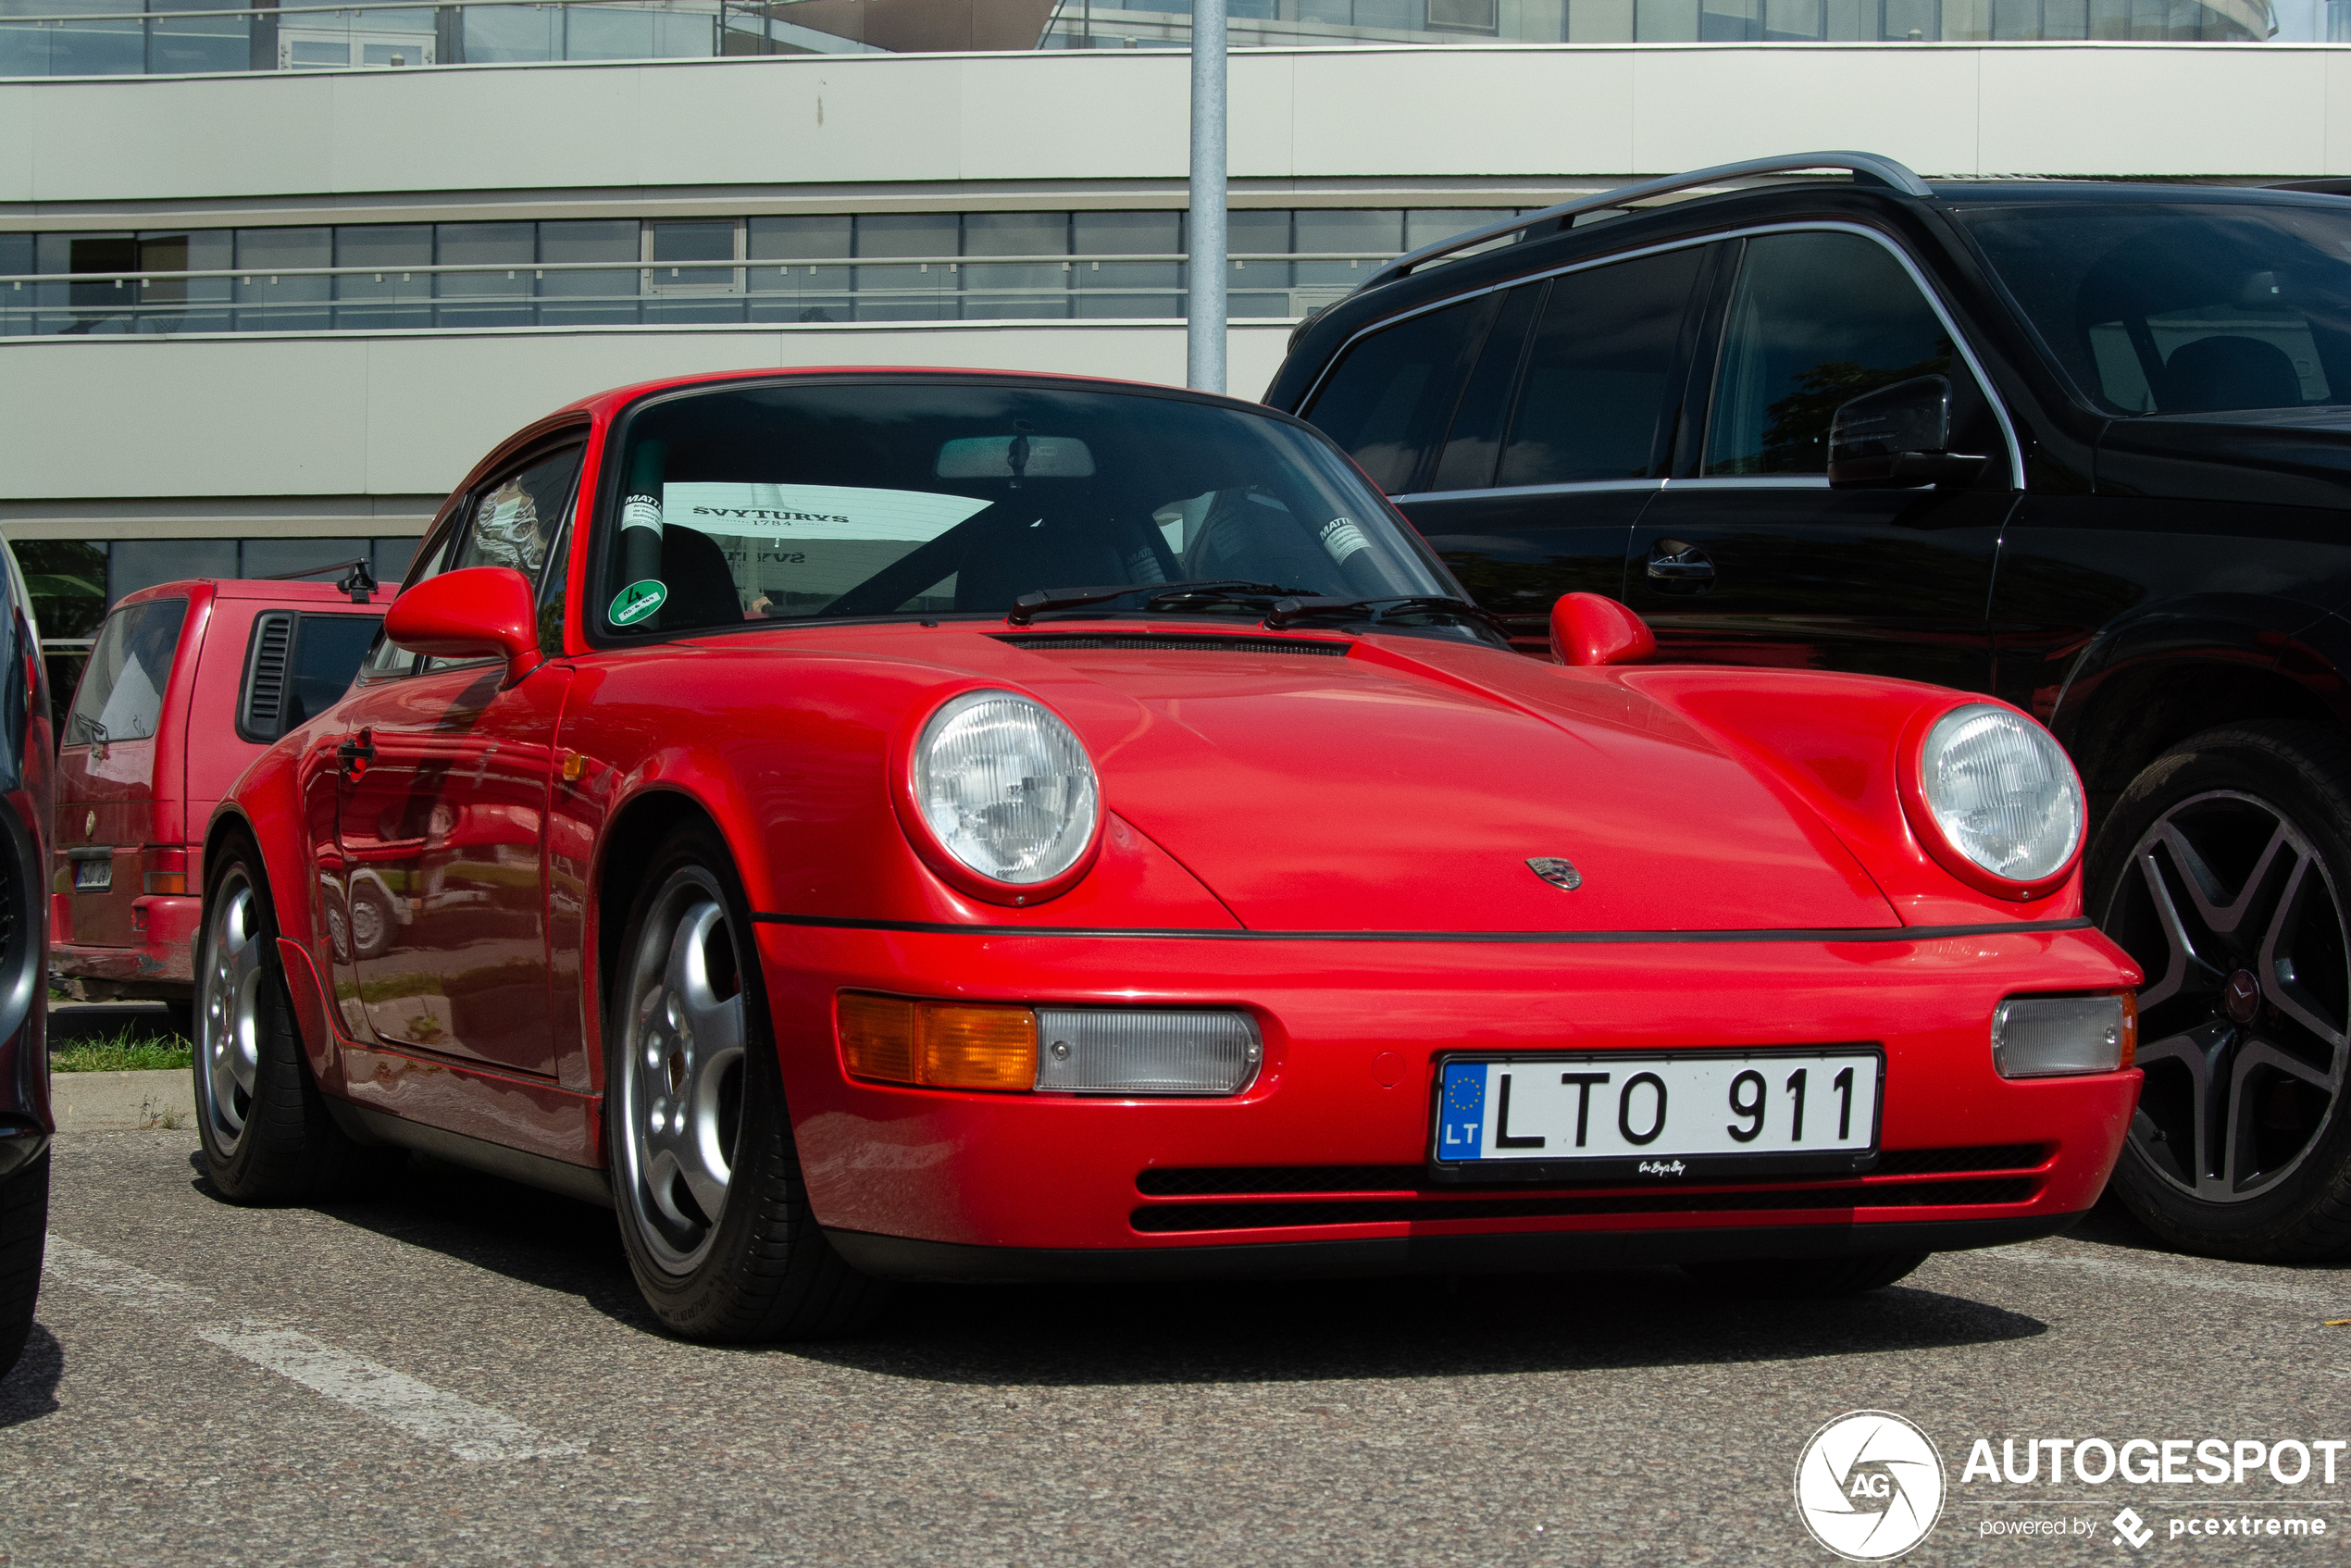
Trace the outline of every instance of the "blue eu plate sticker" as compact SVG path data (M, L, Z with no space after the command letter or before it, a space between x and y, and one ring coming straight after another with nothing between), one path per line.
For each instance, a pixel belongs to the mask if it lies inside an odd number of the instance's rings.
M1437 1157L1440 1160L1475 1159L1481 1157L1483 1116L1488 1064L1454 1063L1445 1067L1438 1126Z

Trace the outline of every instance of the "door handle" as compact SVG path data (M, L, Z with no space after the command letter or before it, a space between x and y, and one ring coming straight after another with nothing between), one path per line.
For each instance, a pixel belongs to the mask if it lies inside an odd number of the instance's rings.
M1703 549L1682 541L1668 539L1656 541L1651 547L1646 568L1646 577L1665 591L1703 592L1716 579L1716 566Z
M355 781L362 777L375 757L371 729L362 729L355 736L341 742L336 748L339 769L347 781Z

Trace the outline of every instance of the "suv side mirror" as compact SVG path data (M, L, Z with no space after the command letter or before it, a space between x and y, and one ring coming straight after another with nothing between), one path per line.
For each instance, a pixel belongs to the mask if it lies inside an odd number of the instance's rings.
M1827 470L1831 489L1885 489L1968 484L1983 473L1986 458L1949 452L1951 387L1945 376L1932 375L1902 381L1851 399L1836 408L1831 422Z
M432 656L457 659L494 656L505 660L510 682L541 663L530 583L521 573L507 567L482 566L448 571L420 582L396 597L385 616L385 636L402 648Z

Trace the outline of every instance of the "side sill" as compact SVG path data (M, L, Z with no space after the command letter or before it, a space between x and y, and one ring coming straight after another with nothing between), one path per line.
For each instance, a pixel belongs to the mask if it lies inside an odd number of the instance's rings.
M329 1095L320 1096L342 1132L362 1143L401 1147L516 1182L606 1208L615 1207L607 1174L599 1168L577 1165L400 1117Z
M1878 1252L1962 1251L2043 1238L2068 1230L2084 1216L2073 1213L1993 1219L1634 1231L1593 1230L1356 1238L1280 1243L1218 1244L1138 1249L1015 1249L941 1242L828 1228L825 1238L852 1267L877 1277L940 1282L1142 1281L1368 1276L1463 1273L1534 1273L1760 1258L1831 1258Z

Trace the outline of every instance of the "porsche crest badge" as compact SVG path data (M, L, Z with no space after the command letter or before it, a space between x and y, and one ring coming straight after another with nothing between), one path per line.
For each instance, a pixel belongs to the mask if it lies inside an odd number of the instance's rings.
M1584 879L1573 863L1562 857L1536 857L1528 859L1525 864L1536 875L1548 883L1565 890L1575 890Z

